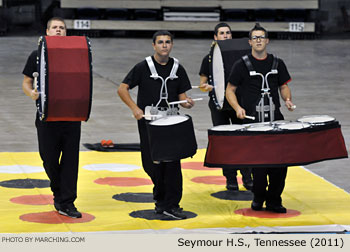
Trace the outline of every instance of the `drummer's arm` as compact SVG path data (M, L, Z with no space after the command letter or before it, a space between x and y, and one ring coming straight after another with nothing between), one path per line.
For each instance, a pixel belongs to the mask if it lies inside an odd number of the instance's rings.
M187 100L187 103L180 103L181 106L185 108L189 109L193 107L195 102L189 97L185 94L187 93L180 93L178 97L180 101L183 100Z
M227 100L231 106L236 112L237 117L240 119L244 119L246 114L245 115L245 110L239 105L236 94L235 94L237 87L228 82L228 83L225 94Z
M212 91L213 87L213 86L208 84L208 77L206 75L202 74L200 76L200 85L199 87L201 91L206 92Z
M280 86L280 93L282 98L285 102L285 104L288 109L288 110L292 111L294 110L293 108L294 104L292 102L291 92L289 86L287 84L283 84L285 85Z
M118 89L118 94L121 99L132 111L134 117L138 120L142 119L144 114L143 112L132 99L129 92L129 85L124 83L121 83Z
M28 76L24 75L24 78L22 84L22 88L25 94L33 100L37 100L39 98L39 94L33 87L33 78L32 78Z

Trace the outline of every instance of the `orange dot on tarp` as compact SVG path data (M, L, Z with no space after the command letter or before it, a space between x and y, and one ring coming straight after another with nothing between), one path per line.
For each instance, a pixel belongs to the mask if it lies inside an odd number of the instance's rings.
M226 185L226 178L223 176L202 176L200 177L196 177L191 179L192 182L206 184L224 185ZM242 184L242 179L239 177L237 177L237 180L238 184Z
M276 213L268 211L263 210L259 211L252 210L251 208L245 208L243 209L239 209L235 211L235 214L237 214L245 216L261 218L288 218L295 217L301 215L301 212L297 211L298 210L287 209L287 213Z
M136 186L151 185L153 184L151 180L149 179L133 177L106 177L104 178L100 178L94 181L95 183L103 185L120 186L126 186L124 187L131 186Z
M23 195L25 196L21 196L9 199L13 203L28 205L44 205L53 204L53 196L51 195Z
M214 170L223 169L221 168L210 168L203 166L203 162L183 162L185 163L181 163L181 168L184 169L201 170Z
M95 216L86 213L82 213L82 218L72 218L65 216L62 215L55 211L52 211L48 212L30 213L22 215L19 218L24 221L31 222L40 223L51 224L72 223L82 223L89 222L95 219Z

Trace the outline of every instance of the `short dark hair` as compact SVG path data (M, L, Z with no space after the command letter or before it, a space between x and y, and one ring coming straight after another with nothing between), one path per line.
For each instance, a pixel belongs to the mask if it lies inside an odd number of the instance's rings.
M153 43L155 43L157 38L157 36L163 36L161 35L168 36L172 39L171 40L172 43L174 38L173 33L172 35L169 31L163 30L162 30L155 32L153 35Z
M49 19L47 23L47 29L49 29L51 25L52 21L59 21L63 23L66 29L66 24L63 18L59 17L53 17Z
M263 31L265 33L265 37L268 38L268 33L266 29L259 25L261 24L257 23L256 23L254 27L250 30L249 35L249 39L252 39L252 35L253 31Z
M219 28L226 27L228 27L231 33L231 27L226 23L222 22L218 24L217 24L214 29L214 33L217 37L218 33Z

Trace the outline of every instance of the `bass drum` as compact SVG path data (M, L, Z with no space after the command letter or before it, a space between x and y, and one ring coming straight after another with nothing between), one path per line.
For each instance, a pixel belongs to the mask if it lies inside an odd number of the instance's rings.
M209 94L215 105L216 109L220 110L225 109L232 109L228 103L225 98L225 92L227 84L227 80L231 71L233 64L243 56L250 53L251 49L248 42L248 38L242 38L238 39L230 39L226 40L214 41L211 46L209 57L209 74L208 83L214 86L213 90Z
M39 73L37 87L40 94L39 98L36 102L40 120L45 121L87 121L89 117L91 109L92 93L92 75L91 52L90 43L88 37L78 36L47 36L39 38L37 73Z
M154 161L172 161L179 160L185 158L194 156L197 150L197 146L192 119L189 115L175 115L165 117L152 121L147 124L149 135L150 147L152 159Z

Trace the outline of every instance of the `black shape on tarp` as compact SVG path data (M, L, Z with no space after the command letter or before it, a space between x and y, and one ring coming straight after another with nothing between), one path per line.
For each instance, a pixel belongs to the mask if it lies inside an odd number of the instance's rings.
M16 179L14 180L9 180L0 182L0 186L8 188L19 188L24 189L41 188L45 188L50 187L50 182L49 180L33 179Z
M152 203L154 202L153 195L152 193L120 193L122 194L117 194L112 197L112 198L116 200L128 202L143 203Z
M90 150L106 152L125 152L140 151L140 144L138 143L132 143L118 144L114 144L114 147L104 147L99 143L92 144L88 143L84 143L83 146L88 149Z
M163 220L165 221L174 220L174 219L170 217L163 214L156 214L154 209L147 209L149 210L144 210L134 211L129 214L132 217L136 218L140 218L150 220ZM183 211L183 212L187 217L187 219L194 218L198 215L194 213L187 211Z
M231 191L227 190L225 191L221 191L211 194L213 197L225 200L246 201L252 201L253 199L253 193L250 191Z

